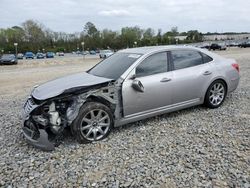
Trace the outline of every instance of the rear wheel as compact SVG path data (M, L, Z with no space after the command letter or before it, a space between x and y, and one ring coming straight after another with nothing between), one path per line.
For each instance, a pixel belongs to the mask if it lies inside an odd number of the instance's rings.
M101 140L107 137L113 127L113 116L111 110L106 106L100 103L96 102L88 102L82 106L76 119L72 126L72 134L76 136L78 142L81 143L89 143L89 142Z
M206 93L205 100L205 105L210 108L217 108L222 105L226 96L227 91L226 90L226 86L224 82L220 80L216 80L210 85Z

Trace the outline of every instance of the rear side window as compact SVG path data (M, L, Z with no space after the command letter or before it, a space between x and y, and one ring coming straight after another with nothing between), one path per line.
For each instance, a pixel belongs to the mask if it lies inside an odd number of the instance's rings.
M167 54L166 52L162 52L160 53L154 54L148 57L139 64L136 68L136 76L138 77L147 76L160 73L166 72L168 71L167 62Z
M213 61L213 60L214 59L209 56L203 53L201 53L203 57L203 62L206 63Z
M176 50L171 52L172 56L173 63L174 69L175 70L183 69L186 68L196 66L202 64L203 64L203 59L201 55L198 51L188 50Z

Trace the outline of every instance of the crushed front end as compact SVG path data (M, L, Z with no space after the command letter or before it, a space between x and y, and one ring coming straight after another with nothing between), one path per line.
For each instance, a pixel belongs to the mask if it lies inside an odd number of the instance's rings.
M54 149L57 140L66 126L67 126L66 112L70 104L71 106L71 101L67 100L59 99L44 101L39 101L30 96L25 103L23 109L23 134L26 139L28 143L40 149L49 151Z
M111 104L107 106L109 106L113 112L115 117L119 117L121 112L119 101L119 84L110 82L102 85L98 85L81 91L75 89L69 90L67 94L63 93L64 94L48 99L42 100L38 100L31 95L27 100L24 105L23 110L23 133L28 143L40 149L48 151L54 150L55 146L61 138L63 130L68 126L72 124L78 115L80 107L87 101L97 100L106 104Z

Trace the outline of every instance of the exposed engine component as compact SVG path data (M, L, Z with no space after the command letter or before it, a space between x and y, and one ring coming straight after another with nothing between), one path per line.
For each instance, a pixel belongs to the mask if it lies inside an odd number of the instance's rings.
M59 115L59 113L60 112L56 111L55 103L53 101L49 107L49 112L48 112L50 115L50 122L52 125L59 126L61 123L61 119Z
M51 125L52 125L51 127L51 131L56 134L58 134L60 131L62 127L60 126L62 121L58 111L56 111L56 107L55 102L52 102L50 106L49 105L49 109L48 113L50 116L49 120Z
M36 115L32 116L33 120L37 123L43 125L44 127L48 125L49 121L49 120L42 115Z

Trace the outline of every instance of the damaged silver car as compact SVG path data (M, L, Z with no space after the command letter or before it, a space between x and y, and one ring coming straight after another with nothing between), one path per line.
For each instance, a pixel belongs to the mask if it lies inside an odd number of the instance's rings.
M235 90L239 82L239 67L235 60L223 58L205 50L191 47L169 46L158 46L156 47L147 47L122 50L105 59L95 66L86 72L79 73L54 80L46 83L34 88L30 96L24 104L23 113L23 132L27 142L38 148L45 150L53 150L55 146L57 138L61 136L64 129L70 127L73 136L81 143L86 143L100 140L108 136L113 127L118 126L150 117L157 115L182 109L197 105L204 104L210 108L217 108L222 104L227 94Z

